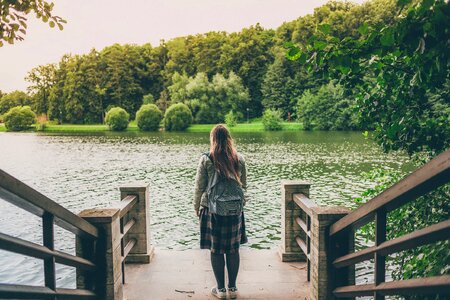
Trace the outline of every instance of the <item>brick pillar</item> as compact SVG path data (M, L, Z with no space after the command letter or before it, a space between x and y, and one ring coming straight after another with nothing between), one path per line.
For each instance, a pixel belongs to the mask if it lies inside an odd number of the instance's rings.
M97 265L97 271L95 275L91 277L95 286L95 291L98 295L98 299L104 299L123 300L122 272L121 267L121 250L120 246L121 242L119 213L119 209L87 209L79 213L78 215L99 229L99 237L96 244L95 254L92 259ZM90 253L82 253L87 251L85 245L78 237L76 243L76 251L78 256L84 256ZM85 277L77 271L77 287L82 288L89 284L93 282L86 282Z
M319 207L321 206L311 208L312 213L311 234L311 250L310 254L311 268L310 298L316 300L334 299L332 292L334 285L335 275L331 266L331 261L335 258L334 245L330 245L329 231L329 227L335 222L349 213L349 209L342 207ZM354 240L349 240L345 242L350 244Z
M282 241L279 250L280 257L283 262L292 261L305 261L306 257L298 245L295 238L298 234L304 237L304 234L300 227L295 223L295 218L305 213L293 201L293 194L301 193L309 197L310 184L304 181L286 180L281 183L282 194L281 213L281 235Z
M127 263L149 263L154 252L154 248L150 243L150 232L149 228L150 220L148 210L150 208L149 191L149 184L141 183L137 183L135 184L128 184L120 187L121 200L122 199L129 195L135 195L138 197L137 202L133 208L128 212L127 216L124 216L124 225L130 218L134 218L136 222L134 226L129 231L124 242L125 246L129 239L136 239L137 242L131 250L125 261Z

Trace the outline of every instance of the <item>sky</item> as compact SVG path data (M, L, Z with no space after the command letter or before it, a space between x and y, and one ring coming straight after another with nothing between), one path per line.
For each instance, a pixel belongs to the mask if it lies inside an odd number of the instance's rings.
M106 46L116 43L144 44L149 42L156 47L162 39L167 40L179 36L216 31L234 32L259 22L264 28L276 28L286 21L290 21L313 12L314 8L323 5L328 0L127 0L55 0L54 14L67 20L64 31L50 27L30 14L28 18L28 30L24 41L19 41L12 45L7 44L0 48L0 90L7 93L16 90L25 90L29 83L24 80L27 72L38 65L58 62L65 53L79 54L87 53L92 47L100 50ZM353 0L359 4L365 0Z

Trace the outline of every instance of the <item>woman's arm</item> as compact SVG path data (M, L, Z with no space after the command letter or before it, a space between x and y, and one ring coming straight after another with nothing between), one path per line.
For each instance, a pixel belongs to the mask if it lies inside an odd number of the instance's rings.
M206 191L208 182L208 177L205 163L205 157L206 156L202 155L199 161L195 181L194 200L193 202L195 211L198 213L200 205L202 194Z

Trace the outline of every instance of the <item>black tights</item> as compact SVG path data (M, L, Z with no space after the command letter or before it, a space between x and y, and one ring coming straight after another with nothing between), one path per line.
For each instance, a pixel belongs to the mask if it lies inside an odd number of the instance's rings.
M236 287L236 280L239 268L240 260L239 252L231 254L219 254L211 253L211 262L213 270L217 283L218 289L223 289L225 286L225 255L226 257L226 265L228 273L228 288Z

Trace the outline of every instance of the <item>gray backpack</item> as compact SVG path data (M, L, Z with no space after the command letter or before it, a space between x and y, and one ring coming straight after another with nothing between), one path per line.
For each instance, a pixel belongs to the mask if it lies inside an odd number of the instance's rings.
M211 178L209 178L207 191L209 212L223 216L234 216L239 215L243 212L244 193L242 188L240 184L234 179L226 178L220 174L216 169ZM211 159L208 152L207 156Z

